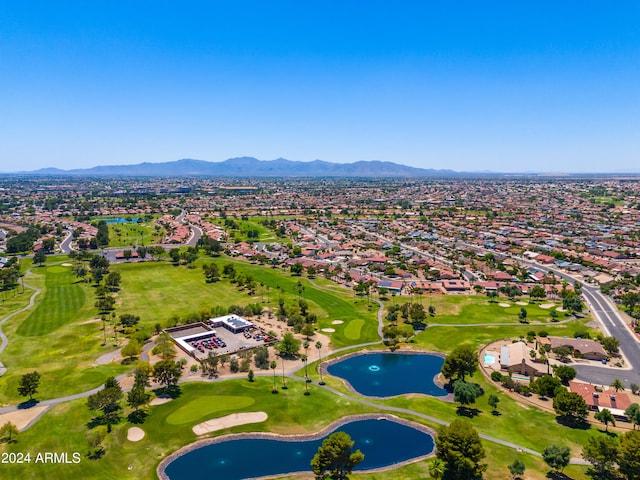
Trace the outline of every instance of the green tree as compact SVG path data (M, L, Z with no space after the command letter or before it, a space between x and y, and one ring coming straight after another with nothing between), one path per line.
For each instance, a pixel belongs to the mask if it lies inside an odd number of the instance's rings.
M292 357L297 355L299 351L302 342L294 337L292 333L285 333L281 341L275 347L281 356L286 357Z
M624 413L627 418L633 425L635 431L636 426L640 424L640 405L637 403L633 403L626 409Z
M37 251L36 251L33 257L33 263L37 265L41 265L45 263L46 261L46 255L45 250L41 249Z
M533 382L531 386L536 393L542 397L551 397L555 396L555 393L561 385L561 381L559 379L555 378L550 375L544 375Z
M640 431L635 430L626 433L621 436L618 451L618 460L619 470L626 480L640 480Z
M471 480L480 479L488 465L479 463L485 458L485 451L481 443L479 435L468 422L456 418L449 426L443 426L438 430L438 434L435 439L437 451L437 457L446 463L446 473L450 478Z
M609 409L605 408L595 414L594 417L597 420L605 424L605 429L608 433L608 424L611 423L614 427L615 425L615 419L613 415Z
M213 283L219 281L220 274L217 264L212 263L210 264L206 264L202 266L205 277L208 283Z
M615 465L618 458L618 441L614 438L600 435L598 436L590 437L587 443L582 450L582 457L593 465L588 472L593 478L600 480L611 479L616 478Z
M0 438L5 439L9 443L15 442L14 437L18 435L19 431L16 425L9 421L8 421L0 427Z
M180 362L175 362L172 360L168 359L166 360L162 360L156 363L153 368L153 376L154 380L164 386L165 388L170 389L176 386L182 374L182 366Z
M277 362L275 361L271 361L269 365L269 366L273 371L273 386L272 393L278 393L278 390L276 386L276 374Z
M559 416L567 418L572 423L584 421L588 413L588 408L584 399L578 394L574 392L570 392L564 389L558 390L558 392L553 401L553 408Z
M353 447L355 443L346 432L339 431L334 433L324 440L311 461L311 467L317 479L345 480L352 471L354 467L364 460L364 456L360 450L353 451Z
M466 375L473 376L473 374L476 370L478 365L477 352L469 344L464 344L455 348L445 359L442 369L442 375L452 383L455 379L464 380Z
M487 398L487 402L490 407L492 407L492 412L497 412L497 407L498 405L500 400L498 396L494 394L492 394Z
M319 384L321 385L325 385L325 382L323 381L322 374L322 364L321 351L323 344L319 341L318 340L315 344L315 348L318 350L319 360L318 370L320 375L320 380Z
M542 454L543 459L554 471L558 472L562 472L569 463L570 459L570 451L569 447L557 445L552 445L545 448Z
M574 368L567 366L562 365L555 368L554 374L562 383L567 384L576 377L576 372Z
M604 349L610 356L617 355L619 352L619 340L614 337L604 337L601 342Z
M153 350L153 354L157 354L164 360L168 360L173 358L176 356L176 352L173 340L167 332L164 332L157 336L156 345Z
M483 394L483 392L480 386L474 383L466 382L462 380L458 380L454 382L454 401L461 404L461 407L466 408L468 405L475 404L476 399Z
M444 476L446 472L446 465L444 461L439 458L435 458L429 465L429 475L435 480L441 480Z
M103 389L94 394L89 396L87 400L87 405L90 410L98 410L102 412L103 419L107 425L107 431L111 433L111 425L115 423L119 420L119 412L121 407L119 403L123 396L122 390L117 381L114 377L109 377L106 381Z
M299 276L301 275L303 270L303 266L302 263L298 262L297 262L290 266L291 273L295 276Z
M121 353L124 357L131 359L139 355L142 351L142 347L138 341L134 339L131 339L126 346L122 348Z
M41 376L37 371L33 371L22 376L18 388L18 394L23 397L29 396L29 401L33 401L33 395L36 394L39 387Z
M524 462L518 459L516 459L513 463L508 466L509 471L513 479L519 476L524 474L526 468Z

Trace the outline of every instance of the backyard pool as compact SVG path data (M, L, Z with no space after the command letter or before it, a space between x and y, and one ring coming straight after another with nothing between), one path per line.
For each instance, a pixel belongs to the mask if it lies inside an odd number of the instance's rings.
M359 393L366 396L385 397L394 396L411 393L420 393L435 396L446 396L447 392L434 383L434 377L440 373L444 361L442 357L430 354L388 353L371 353L355 355L330 365L327 369L328 373L345 380Z
M296 472L311 472L310 461L323 441L331 432L315 439L305 440L281 438L245 438L225 440L198 448L179 456L165 467L164 472L170 480L192 480L196 478L210 478L232 480L286 474ZM366 470L387 467L433 453L434 445L433 437L425 431L388 419L367 419L353 421L337 427L334 431L343 431L349 434L355 442L354 449L360 449L366 458L354 470Z
M487 364L495 364L495 357L493 354L485 353L483 359L484 363Z

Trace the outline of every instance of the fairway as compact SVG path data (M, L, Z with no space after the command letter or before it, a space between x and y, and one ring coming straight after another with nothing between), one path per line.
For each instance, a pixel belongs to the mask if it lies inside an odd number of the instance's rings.
M131 247L135 245L149 245L161 242L166 233L164 228L158 225L143 223L117 223L108 225L109 233L109 246L114 247Z
M74 278L70 269L58 266L47 267L45 282L46 290L42 301L17 329L17 333L22 336L41 336L56 330L63 325L75 319L79 311L85 303L85 294L80 285L74 283Z
M189 424L208 416L213 413L222 411L239 410L249 406L256 402L252 397L240 396L210 395L197 398L182 406L175 411L166 418L166 422L172 425L176 425Z

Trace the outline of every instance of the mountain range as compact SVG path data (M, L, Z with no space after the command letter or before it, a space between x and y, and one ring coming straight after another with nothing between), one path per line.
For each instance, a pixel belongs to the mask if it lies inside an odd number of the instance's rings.
M442 177L457 176L461 174L452 170L441 170L417 168L391 162L375 161L360 161L352 163L334 163L318 160L309 162L293 161L281 158L273 160L260 160L250 157L240 157L217 162L189 159L160 163L142 163L131 165L98 166L90 168L65 170L56 168L45 168L33 171L18 173L24 175L65 176L133 176L162 177L190 176L241 177Z

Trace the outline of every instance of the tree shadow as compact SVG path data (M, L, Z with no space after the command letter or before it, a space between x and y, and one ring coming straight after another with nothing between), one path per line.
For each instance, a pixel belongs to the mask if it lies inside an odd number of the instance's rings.
M181 386L176 385L171 386L163 387L152 391L157 395L155 396L161 397L175 399L179 398L182 394Z
M107 423L104 417L105 416L96 416L98 417L94 417L89 420L86 425L88 429L93 429L99 426L104 425Z
M502 414L502 413L496 410L492 410L491 414L494 416L501 416Z
M458 406L456 412L458 416L463 416L469 418L473 418L481 413L481 411L480 410L476 408L472 408L464 406Z
M548 478L552 480L573 480L573 478L569 476L562 472L549 471L546 475L546 478Z
M592 427L587 421L583 419L570 416L556 416L556 420L558 424L571 428L575 429L584 430L588 430Z
M122 365L129 365L137 362L138 361L138 357L137 357L133 356L135 357L130 357L124 358L121 362Z
M21 410L31 408L35 406L39 403L36 399L31 399L18 404L17 408Z
M92 460L97 460L101 458L104 455L105 451L104 447L100 447L87 454L87 457Z
M144 410L139 410L130 413L127 418L130 423L135 424L143 424L148 416L148 412Z

